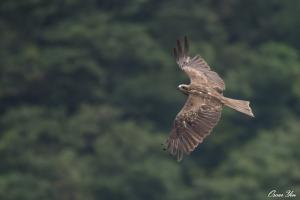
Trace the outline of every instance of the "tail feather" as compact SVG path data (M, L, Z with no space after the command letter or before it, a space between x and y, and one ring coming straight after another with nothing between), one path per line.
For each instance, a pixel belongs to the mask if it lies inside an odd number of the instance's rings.
M223 99L223 103L227 106L240 112L250 116L253 117L254 117L254 115L249 105L250 103L249 101L239 100L237 100L229 98L224 97Z

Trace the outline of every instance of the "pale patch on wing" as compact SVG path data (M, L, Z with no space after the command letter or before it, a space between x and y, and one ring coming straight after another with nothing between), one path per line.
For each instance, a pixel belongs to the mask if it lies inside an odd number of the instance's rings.
M187 62L182 66L182 69L187 73L190 78L192 83L199 84L203 83L203 81L202 81L205 77L206 83L215 88L217 88L222 91L225 90L225 84L223 80L216 72L212 71L208 65L204 60L204 59L198 56L195 56L198 58L194 59L194 58ZM191 73L187 72L192 70L197 72L193 72L193 77L191 77ZM188 67L191 70L187 70ZM198 81L197 79L202 79Z
M207 83L212 87L218 89L220 92L225 90L225 84L224 82L216 72L212 71L210 67L206 62L204 59L199 56L198 55L192 58L188 57L187 55L189 47L188 40L187 42L187 37L184 37L184 41L183 43L179 40L177 40L177 45L175 49L174 47L174 55L177 63L182 70L185 71L190 78L192 83L199 84ZM197 71L198 73L194 72ZM190 68L190 70L187 69Z
M208 81L207 76L206 76L202 73L195 69L187 66L183 66L182 69L189 77L191 82L191 84L196 85L204 85L208 84Z
M199 68L199 70L205 69L209 70L211 69L210 67L202 57L198 55L197 55L191 59L190 58L190 63L189 61L190 65L196 66L195 67L195 68Z
M209 83L213 85L213 87L218 87L221 91L225 90L225 84L222 78L215 72L211 70L209 66L204 59L199 56L196 56L189 61L191 62L186 63L186 66L189 67L196 69L198 71L203 74L207 77Z

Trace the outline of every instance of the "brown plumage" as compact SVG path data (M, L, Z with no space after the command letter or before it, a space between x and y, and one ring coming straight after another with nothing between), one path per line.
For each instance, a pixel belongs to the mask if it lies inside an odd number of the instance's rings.
M184 154L188 155L198 146L217 124L221 116L223 105L230 107L249 116L254 117L248 101L230 99L223 96L223 91L225 90L225 86L224 82L217 73L211 70L210 66L206 63L204 59L198 56L191 58L187 55L189 47L187 37L184 37L183 45L180 40L177 40L177 46L174 50L174 55L179 66L190 78L190 84L188 85L183 84L179 85L179 89L185 94L189 96L185 104L181 110L177 115L174 121L172 130L166 142L166 148L172 155L176 156L178 161L182 159Z

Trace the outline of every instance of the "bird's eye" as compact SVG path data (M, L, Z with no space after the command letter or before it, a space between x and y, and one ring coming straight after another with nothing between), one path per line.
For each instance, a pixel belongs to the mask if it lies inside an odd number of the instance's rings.
M186 90L187 90L187 87L186 86L182 86L183 89Z

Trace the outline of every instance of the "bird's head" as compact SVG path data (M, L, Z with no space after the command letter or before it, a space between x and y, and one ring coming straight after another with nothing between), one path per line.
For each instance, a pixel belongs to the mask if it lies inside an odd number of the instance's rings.
M179 90L185 94L188 95L189 93L190 86L185 84L180 84L178 87Z

